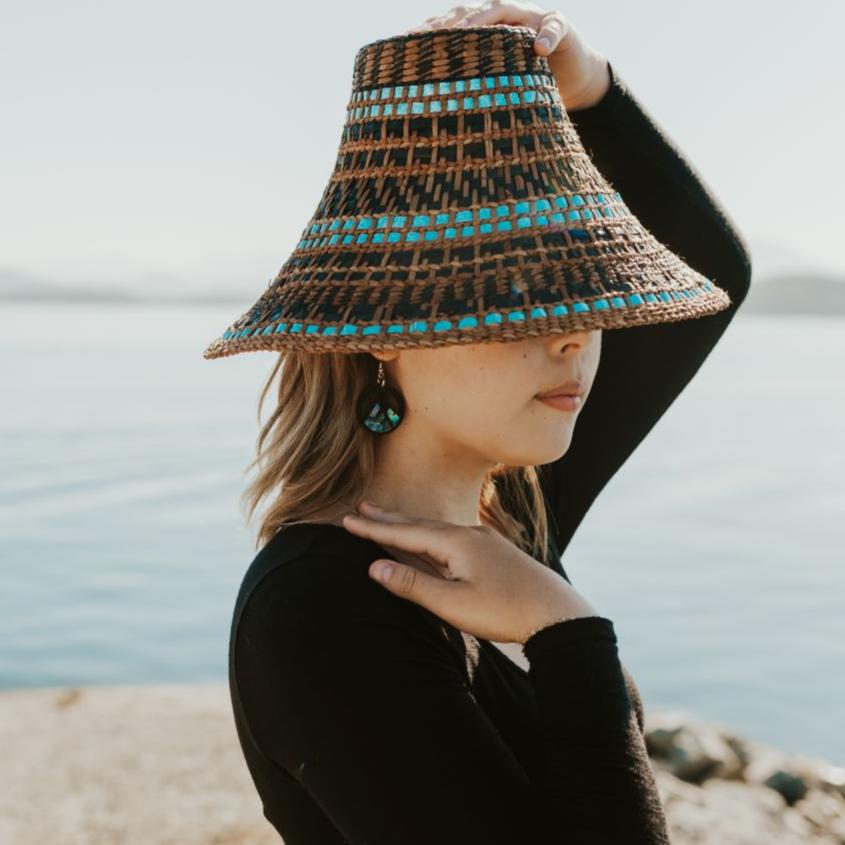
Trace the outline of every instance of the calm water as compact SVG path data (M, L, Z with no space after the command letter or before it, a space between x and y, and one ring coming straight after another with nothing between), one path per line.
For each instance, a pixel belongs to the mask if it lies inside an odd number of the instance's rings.
M225 680L227 638L232 605L243 571L256 552L237 502L255 444L257 393L273 359L272 353L252 353L206 362L200 352L240 311L232 306L3 305L4 330L0 338L0 457L0 686ZM567 551L565 566L578 589L617 624L622 658L636 677L648 708L676 707L727 724L756 739L845 763L845 521L845 323L831 319L740 316L685 392L604 490Z

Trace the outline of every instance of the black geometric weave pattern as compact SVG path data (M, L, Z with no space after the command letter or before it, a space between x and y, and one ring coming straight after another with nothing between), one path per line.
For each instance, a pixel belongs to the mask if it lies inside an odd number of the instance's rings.
M568 117L546 58L534 54L532 28L497 25L412 33L371 42L356 52L350 98L333 173L295 249L258 300L205 349L204 358L215 358L252 350L358 351L390 347L437 346L445 343L504 341L583 328L613 328L701 317L729 306L729 295L666 248L634 217L621 196L594 166Z

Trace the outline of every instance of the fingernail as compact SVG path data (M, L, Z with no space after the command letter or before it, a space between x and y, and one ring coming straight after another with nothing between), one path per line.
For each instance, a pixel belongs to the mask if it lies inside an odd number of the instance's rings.
M536 39L536 44L546 49L550 49L550 40L546 36L542 36Z
M371 571L374 577L378 580L384 582L388 581L393 568L389 563L383 562L378 562L372 567Z

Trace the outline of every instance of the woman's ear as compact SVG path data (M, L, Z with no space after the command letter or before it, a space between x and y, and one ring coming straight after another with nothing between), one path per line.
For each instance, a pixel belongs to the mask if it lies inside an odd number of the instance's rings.
M378 361L382 361L385 363L395 360L398 356L400 350L375 350L368 353L371 355Z

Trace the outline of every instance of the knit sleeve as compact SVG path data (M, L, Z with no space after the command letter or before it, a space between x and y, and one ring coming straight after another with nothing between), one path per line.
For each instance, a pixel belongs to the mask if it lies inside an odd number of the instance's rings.
M750 252L742 236L718 198L669 135L638 100L611 64L611 87L596 105L568 113L592 161L649 231L695 269L727 291L732 301L729 307L715 314L669 323L603 330L600 363L591 391L579 415L570 448L559 460L542 466L540 474L553 520L558 551L562 554L595 498L694 376L732 320L749 289L751 274Z
M544 827L562 843L629 843L633 845L655 845L669 842L666 819L634 704L629 697L624 670L619 659L617 639L612 621L600 616L570 619L553 624L534 633L523 646L547 739L543 747L543 772L537 779L539 804L545 816Z
M253 736L282 779L294 778L338 832L338 840L355 845L514 845L591 845L668 842L659 801L626 692L610 620L599 618L560 622L536 632L524 645L539 706L545 760L538 771L528 771L473 696L465 662L437 618L423 608L389 593L352 562L313 556L303 561L298 578L268 576L246 604L236 645L237 684ZM287 845L305 845L302 804L269 807L265 798L265 816L275 819Z

